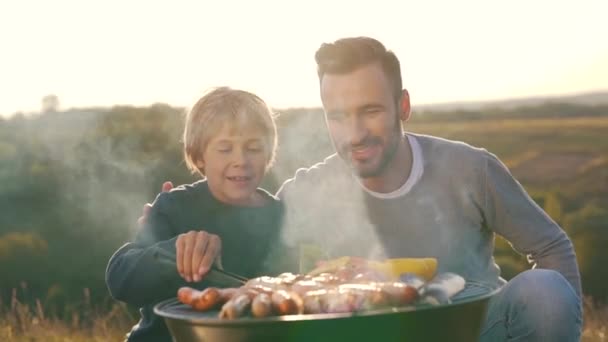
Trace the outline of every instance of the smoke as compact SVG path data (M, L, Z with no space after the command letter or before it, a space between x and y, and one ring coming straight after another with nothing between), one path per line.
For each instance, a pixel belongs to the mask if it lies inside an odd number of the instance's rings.
M270 191L276 191L281 184L287 179L292 178L298 168L308 167L322 160L329 155L334 153L333 147L329 139L322 110L320 109L289 109L280 114L276 121L278 128L279 141L276 161L270 172L277 182Z
M168 151L175 152L180 158L178 137L180 121L175 117L166 116L166 119L176 121L174 125L166 124L150 111L133 109L127 107L101 111L75 111L49 114L39 117L30 128L30 133L48 164L53 165L54 174L40 175L52 182L53 175L57 184L58 205L64 210L65 223L77 225L79 229L96 231L111 240L129 239L134 233L136 218L140 215L143 204L151 201L150 186L155 180L155 172L172 162L166 158ZM161 144L171 140L175 142L168 147L156 148Z

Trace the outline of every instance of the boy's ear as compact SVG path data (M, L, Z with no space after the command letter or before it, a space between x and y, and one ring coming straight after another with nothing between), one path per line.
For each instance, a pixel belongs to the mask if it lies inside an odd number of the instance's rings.
M204 173L204 161L202 159L199 159L196 161L196 165L200 172Z

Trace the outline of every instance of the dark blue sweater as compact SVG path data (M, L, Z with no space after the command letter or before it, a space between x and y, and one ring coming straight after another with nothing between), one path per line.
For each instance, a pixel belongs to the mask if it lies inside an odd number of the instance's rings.
M160 301L176 296L177 289L182 286L189 286L201 289L211 285L204 280L198 283L187 283L179 276L175 263L160 262L155 256L161 250L175 255L175 242L179 234L194 230L202 230L219 235L222 241L222 263L225 270L247 277L252 277L280 273L276 265L269 257L275 247L279 246L278 239L282 213L282 207L278 199L262 189L258 190L269 200L264 207L241 207L224 204L213 197L205 181L200 181L192 184L178 187L157 197L145 225L137 233L133 241L124 245L111 257L106 272L106 282L111 294L115 299L140 307L141 319L128 335L128 341L171 341L170 334L162 319L153 313L153 306Z

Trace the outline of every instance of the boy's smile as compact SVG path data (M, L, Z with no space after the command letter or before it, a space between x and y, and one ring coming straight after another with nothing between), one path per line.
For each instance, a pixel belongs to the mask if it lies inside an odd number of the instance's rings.
M259 206L261 198L256 190L264 175L267 161L267 153L262 134L260 130L254 127L236 127L228 123L223 125L221 130L210 140L204 151L199 166L203 169L212 194L219 200L225 203L243 206Z

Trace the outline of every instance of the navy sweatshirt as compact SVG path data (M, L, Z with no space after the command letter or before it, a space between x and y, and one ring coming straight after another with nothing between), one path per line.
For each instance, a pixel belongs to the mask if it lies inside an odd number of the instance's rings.
M174 188L169 192L159 194L154 202L146 223L137 233L133 241L126 244L119 248L110 259L106 272L106 282L112 296L116 299L135 306L140 307L141 319L128 335L128 341L172 341L163 319L153 313L153 306L160 301L176 296L179 287L188 286L201 289L211 285L204 280L197 283L186 283L178 273L175 263L160 262L155 256L161 251L175 255L175 243L178 235L193 230L203 230L221 237L222 243L222 263L225 270L250 278L263 275L273 275L279 273L278 264L272 261L269 257L275 247L279 246L278 240L281 223L282 207L278 199L262 189L257 190L268 199L264 207L243 207L228 205L219 201L212 196L206 181L200 181L195 183Z

